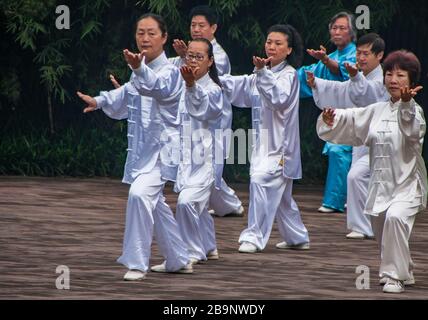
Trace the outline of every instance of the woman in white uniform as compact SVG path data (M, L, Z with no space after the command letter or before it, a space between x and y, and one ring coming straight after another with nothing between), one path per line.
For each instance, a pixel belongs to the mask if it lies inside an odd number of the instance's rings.
M154 14L145 14L137 22L136 41L140 54L135 54L124 49L124 55L133 72L130 81L117 89L107 92L101 92L100 96L93 98L79 92L78 94L88 105L83 112L88 112L101 109L112 119L128 119L128 152L123 181L131 185L126 212L126 223L122 254L117 261L129 269L123 280L143 280L148 270L153 235L155 235L161 254L166 258L166 270L170 272L189 273L193 272L186 246L182 239L172 212L165 200L163 190L167 180L175 181L179 159L170 156L174 154L172 146L179 144L179 119L178 114L180 98L183 90L183 85L179 69L168 62L163 49L167 36L166 26L162 17Z
M276 25L269 28L265 48L267 58L253 57L255 68L253 75L234 76L226 75L221 78L225 93L232 104L238 107L245 107L252 108L253 140L250 173L251 178L250 187L250 201L248 215L248 226L241 234L239 252L246 253L254 253L264 249L268 241L275 217L278 224L279 231L285 242L278 243L277 248L308 249L309 245L308 233L301 219L297 205L292 197L292 188L293 180L301 178L300 142L299 131L299 81L295 68L299 66L302 58L302 40L297 31L291 25Z
M218 14L213 8L206 5L201 5L193 8L190 13L191 24L190 25L190 34L192 39L201 38L205 38L210 41L213 47L213 52L217 69L218 75L230 74L231 67L228 55L223 48L217 41L215 36L218 26ZM211 191L210 208L209 213L218 216L225 216L231 214L242 216L244 209L241 202L233 189L228 186L226 182L222 178L220 189L215 189ZM168 59L177 66L180 67L186 63L185 55L187 51L187 44L182 40L175 39L173 46L179 56L174 58ZM228 112L223 118L223 122L225 146L225 156L229 157L229 142L231 139L231 131L233 114L232 113L232 108L229 108Z
M426 126L423 110L413 98L422 87L416 87L421 69L419 61L413 53L403 50L390 53L384 62L385 85L391 97L389 101L375 103L365 108L341 109L325 109L317 123L318 135L324 140L356 146L365 145L370 148L370 165L371 173L365 210L366 214L371 215L373 231L380 247L381 262L379 274L384 293L400 293L404 291L404 285L414 283L413 270L414 265L410 256L409 239L416 215L426 207L427 175L424 161L421 155Z
M231 105L224 98L213 55L213 46L210 41L204 38L195 38L189 44L186 56L187 65L181 68L181 73L185 81L186 87L180 107L180 111L182 130L182 154L177 176L175 189L179 194L176 210L176 217L182 237L186 244L192 263L210 259L218 259L218 255L215 236L214 221L208 211L209 200L213 190L218 189L221 184L223 167L223 140L221 135L224 115L230 111ZM151 268L152 271L160 272L164 270L163 264Z

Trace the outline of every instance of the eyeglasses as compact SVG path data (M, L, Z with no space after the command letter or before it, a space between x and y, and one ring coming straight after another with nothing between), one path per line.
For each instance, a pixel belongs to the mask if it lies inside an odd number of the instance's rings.
M348 27L342 26L334 26L330 28L332 29L331 30L335 31L338 30L343 31L348 30Z
M195 60L198 61L203 61L205 57L206 56L198 55L186 54L185 59L189 61Z

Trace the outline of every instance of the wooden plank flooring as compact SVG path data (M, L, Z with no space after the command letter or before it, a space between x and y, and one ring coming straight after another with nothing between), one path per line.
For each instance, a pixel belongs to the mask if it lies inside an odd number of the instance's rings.
M115 261L121 252L128 187L117 180L96 179L0 177L0 299L428 299L428 217L425 211L417 217L410 244L414 261L416 265L415 275L417 283L400 295L383 294L377 283L377 273L379 262L377 246L375 240L345 240L346 223L345 214L321 214L316 211L322 199L322 187L311 187L295 185L294 196L311 237L311 250L303 252L275 249L274 245L281 240L275 224L267 248L261 253L251 255L237 253L239 234L246 225L246 217L215 218L215 223L220 260L196 265L194 274L188 275L149 273L146 280L139 282L126 282L121 280L126 269ZM70 270L70 290L58 290L54 284L59 275L55 272L58 265L67 265ZM370 271L370 290L357 290L355 283L358 276L355 269L360 265L367 265ZM248 185L232 185L248 210ZM174 211L177 197L168 185L166 192L167 199ZM162 259L154 242L151 264L161 263Z

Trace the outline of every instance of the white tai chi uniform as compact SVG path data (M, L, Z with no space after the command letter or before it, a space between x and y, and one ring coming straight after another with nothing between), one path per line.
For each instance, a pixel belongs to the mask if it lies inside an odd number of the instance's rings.
M381 262L379 275L403 281L410 278L410 272L413 266L410 254L408 242L416 213L422 211L426 206L427 182L427 175L425 165L421 154L426 125L422 108L413 100L404 104L401 100L394 103L390 101L373 104L365 108L357 108L342 110L335 110L336 114L333 127L329 127L322 121L322 115L318 118L317 127L318 134L322 140L359 146L364 144L370 148L370 168L371 172L367 198L364 213L372 216L375 236L381 245Z
M241 207L242 203L236 195L234 190L228 186L223 178L219 189L215 189L211 191L210 206L215 212L216 216L224 216L232 212L236 212ZM219 77L220 76L231 73L231 65L227 54L220 44L214 39L210 42L213 46L213 53ZM232 112L232 108L228 108L224 110L222 119L223 123L222 128L227 129L231 129L233 116ZM168 60L178 67L185 65L185 59L179 57L175 57ZM229 143L225 144L225 155L227 159L229 155ZM225 140L230 141L231 136L229 133L228 137L224 137Z
M177 203L176 216L182 237L188 247L190 258L198 260L207 260L207 254L216 250L214 220L208 212L208 204L212 191L219 188L222 180L223 160L223 152L222 125L223 109L231 107L227 100L223 98L222 89L210 77L208 73L197 81L194 86L186 89L184 102L180 107L182 127L182 158L178 169L177 180L175 187L176 191L180 192ZM216 152L218 153L215 160Z
M299 133L299 82L296 71L293 67L284 62L270 69L264 68L251 75L237 76L226 75L221 78L225 94L233 105L240 107L252 107L253 139L250 173L251 178L250 187L250 202L248 216L248 228L241 233L239 242L250 242L260 250L264 249L269 239L274 219L276 218L281 236L290 245L305 243L309 242L308 232L303 223L297 206L292 197L292 180L301 178L300 140Z
M344 82L334 81L315 78L316 87L312 90L315 103L321 109L326 107L339 108L365 107L371 104L382 101L388 101L390 96L385 87L383 81L383 72L381 64L365 76L360 72L355 76ZM365 146L353 147L353 152L352 165L347 177L347 229L361 233L369 237L373 237L373 233L369 217L363 213L366 200L369 180L370 176L369 159L369 149Z
M133 71L130 82L117 89L107 92L101 92L100 96L96 97L97 107L102 109L109 117L116 119L128 119L128 152L125 166L123 182L131 184L126 212L126 223L122 254L117 261L130 269L140 270L144 272L148 271L153 234L155 234L161 253L166 258L166 270L171 271L176 271L184 267L189 261L187 248L180 235L178 227L171 210L166 203L163 194L164 186L167 180L175 181L179 159L178 152L171 147L179 144L178 109L180 97L183 89L182 79L179 70L169 62L163 52L159 57L147 64L143 61L140 68Z

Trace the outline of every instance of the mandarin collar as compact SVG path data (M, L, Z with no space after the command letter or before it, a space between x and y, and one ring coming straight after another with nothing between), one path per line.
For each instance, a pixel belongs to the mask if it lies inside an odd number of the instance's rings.
M287 60L284 60L284 61L274 67L270 68L270 70L274 73L276 73L282 70L286 67L288 63L287 64Z
M160 55L149 63L147 63L147 66L151 69L153 70L160 69L158 68L165 64L168 63L168 60L166 56L164 50Z
M203 87L204 87L208 86L211 81L211 76L210 78L208 71L204 76L196 81L196 83L202 86Z

